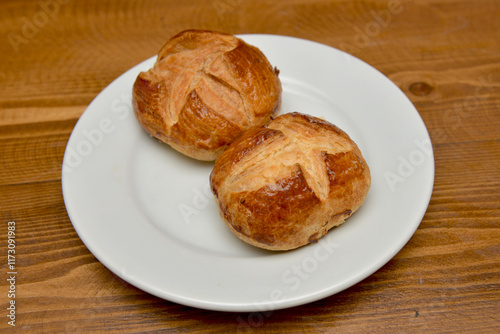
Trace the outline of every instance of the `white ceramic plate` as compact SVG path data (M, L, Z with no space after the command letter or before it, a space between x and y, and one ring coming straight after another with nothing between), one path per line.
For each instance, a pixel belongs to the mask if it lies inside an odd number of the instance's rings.
M273 35L241 35L243 39L261 49L273 65L279 68L283 87L283 113L297 111L324 118L346 131L359 146L371 169L372 185L365 203L345 224L333 229L317 243L287 252L268 252L243 243L228 230L220 218L213 198L208 187L212 163L200 162L187 158L147 135L136 120L131 107L131 89L138 73L151 67L155 58L149 59L129 70L104 89L88 107L76 125L67 145L63 163L62 184L66 207L70 218L80 238L99 261L121 278L146 292L177 303L212 310L260 312L295 306L321 299L346 289L370 275L390 260L408 241L420 223L430 200L434 177L434 162L431 144L425 125L414 107L407 98L389 79L367 64L339 50L307 40Z

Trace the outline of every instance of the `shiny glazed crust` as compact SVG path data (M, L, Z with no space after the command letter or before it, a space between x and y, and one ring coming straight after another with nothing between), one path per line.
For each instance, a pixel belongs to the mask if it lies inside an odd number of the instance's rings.
M153 68L138 75L133 87L133 106L136 117L142 126L150 135L159 139L180 152L195 159L211 161L216 159L224 149L251 126L268 124L272 116L279 112L281 101L281 87L277 70L273 68L260 50L231 35L216 32L199 30L186 30L173 37L161 48Z
M211 187L219 207L220 214L226 224L234 234L244 241L258 247L271 250L290 250L316 241L327 233L329 229L342 223L362 205L370 187L371 181L369 168L356 144L351 140L347 134L332 124L314 117L298 113L280 115L267 126L252 128L237 140L217 159L210 177Z

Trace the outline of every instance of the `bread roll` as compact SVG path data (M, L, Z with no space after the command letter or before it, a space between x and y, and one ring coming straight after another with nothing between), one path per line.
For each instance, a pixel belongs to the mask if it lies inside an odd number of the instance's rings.
M231 35L210 31L188 30L180 33L170 39L160 50L154 66L149 70L138 75L133 87L133 105L136 116L143 128L151 135L168 144L179 152L196 159L211 161L216 159L224 149L250 127L268 123L273 115L279 112L281 101L281 87L277 69L273 68L260 50Z
M245 242L258 247L271 250L290 250L316 241L327 233L329 229L342 223L362 205L370 187L371 181L369 168L358 147L347 134L332 124L314 117L298 113L280 115L267 126L252 128L237 140L217 159L210 177L211 187L218 205L221 217L232 232Z

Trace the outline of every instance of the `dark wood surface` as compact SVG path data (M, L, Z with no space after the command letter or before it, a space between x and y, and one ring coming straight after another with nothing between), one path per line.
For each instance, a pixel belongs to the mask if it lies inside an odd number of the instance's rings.
M0 245L2 261L0 287L0 332L36 333L117 332L229 333L233 332L338 333L499 333L500 326L500 0L347 1L295 0L135 1L11 0L0 3ZM419 228L408 243L393 259L374 274L351 288L325 299L298 307L266 313L225 313L200 310L159 299L133 287L113 274L94 258L78 237L67 215L61 191L61 165L66 144L78 118L96 95L123 72L155 54L169 36L188 28L210 29L232 33L266 33L301 37L345 50L380 70L402 89L418 109L431 135L435 156L435 185L429 207ZM9 298L8 229L10 221L15 221L16 265L15 298ZM9 302L15 300L15 328L9 324Z

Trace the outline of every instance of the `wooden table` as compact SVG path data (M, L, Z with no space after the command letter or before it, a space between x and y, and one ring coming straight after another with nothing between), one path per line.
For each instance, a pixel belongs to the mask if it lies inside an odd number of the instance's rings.
M198 333L261 332L311 333L496 333L500 332L500 65L500 1L496 0L379 0L370 1L326 0L281 0L145 1L8 0L0 3L0 157L0 245L2 261L0 287L0 329L26 333L97 332L194 332ZM235 34L264 33L300 37L345 50L381 71L400 87L417 108L431 135L435 157L435 184L429 207L417 231L405 247L388 263L367 279L331 297L298 307L266 313L228 313L200 310L163 300L143 292L114 275L89 252L77 235L67 215L61 189L61 166L66 143L80 115L101 90L126 70L155 54L168 37L186 28L211 29ZM10 281L8 262L9 232L14 224L15 222L15 282ZM9 324L10 302L15 301L15 327Z

